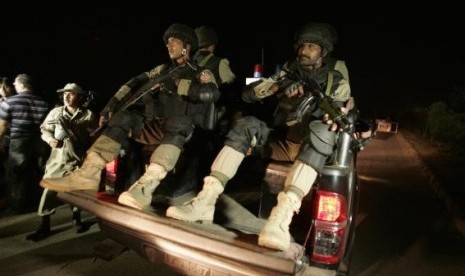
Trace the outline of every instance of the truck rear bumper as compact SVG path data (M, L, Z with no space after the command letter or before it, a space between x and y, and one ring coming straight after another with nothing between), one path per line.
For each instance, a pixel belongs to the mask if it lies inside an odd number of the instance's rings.
M284 252L279 252L256 245L258 236L253 234L247 234L214 224L207 225L196 223L188 223L167 218L164 215L164 210L140 211L119 205L113 202L97 198L94 192L83 191L59 192L59 198L65 202L72 204L95 215L104 234L115 241L133 250L151 262L162 257L165 263L181 273L189 275L272 275L295 274L301 267L292 259L287 258Z

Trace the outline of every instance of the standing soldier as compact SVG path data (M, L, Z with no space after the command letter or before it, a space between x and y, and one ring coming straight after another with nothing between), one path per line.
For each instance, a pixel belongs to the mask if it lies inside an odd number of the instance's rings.
M80 86L74 83L67 83L64 88L58 90L62 95L64 105L52 109L43 122L40 127L42 133L41 137L51 148L51 153L46 164L44 178L56 178L61 177L76 170L80 166L85 155L85 151L90 145L90 134L92 130L96 128L97 124L96 116L92 111L83 106L85 98L85 93ZM41 218L41 224L36 232L26 237L29 240L38 241L50 236L50 216L55 213L56 207L61 204L57 197L57 193L46 188L43 192L38 210L38 214ZM77 227L77 232L84 232L86 228L81 221L79 208L73 207L73 223Z

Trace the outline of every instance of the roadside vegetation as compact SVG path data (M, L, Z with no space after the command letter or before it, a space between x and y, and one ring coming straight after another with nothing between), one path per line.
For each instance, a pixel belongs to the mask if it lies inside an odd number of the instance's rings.
M428 106L415 108L407 112L400 119L400 128L407 139L415 149L423 161L435 177L432 184L437 194L454 218L455 224L460 231L461 235L465 238L465 187L462 182L465 177L465 171L462 169L465 164L465 87L453 89L451 92L444 94L443 100L434 102Z
M450 92L445 95L444 100L435 102L426 107L417 107L407 112L401 120L403 127L428 140L436 146L449 153L461 156L465 155L465 88L456 87Z

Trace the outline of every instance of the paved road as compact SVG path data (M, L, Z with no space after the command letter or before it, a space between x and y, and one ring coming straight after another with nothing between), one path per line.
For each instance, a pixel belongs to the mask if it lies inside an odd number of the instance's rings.
M110 275L114 276L121 275L179 275L163 265L152 264L132 251L125 251L113 261L108 261L95 257L93 253L94 246L106 239L100 232L97 224L92 225L88 232L80 234L76 234L71 223L71 210L66 206L61 206L52 218L52 227L55 233L48 238L39 242L26 241L25 236L33 231L39 221L35 212L22 215L8 215L4 213L0 214L0 275L104 275ZM96 221L90 214L83 213L84 220L91 223Z
M362 180L358 224L353 254L351 275L364 276L384 276L465 275L465 240L456 229L450 214L437 193L436 187L441 179L435 179L423 161L402 134L387 136L375 140L359 155L358 164L358 170Z

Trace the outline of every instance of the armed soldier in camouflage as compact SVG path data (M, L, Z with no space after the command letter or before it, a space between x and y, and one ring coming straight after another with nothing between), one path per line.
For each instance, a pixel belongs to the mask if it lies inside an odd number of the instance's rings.
M90 134L97 126L97 119L93 111L83 106L85 98L85 91L78 85L74 83L68 83L61 89L56 91L62 95L64 104L51 110L40 127L42 140L46 142L51 148L51 152L46 164L45 169L44 178L51 178L62 177L78 169L82 162L86 149L90 146L91 142ZM51 215L55 213L56 209L61 203L57 197L57 193L48 189L44 189L37 213L41 218L41 223L36 232L27 236L27 240L39 241L51 235L50 222ZM80 211L77 207L72 207L72 219L77 232L80 233L88 229L81 221Z
M199 44L199 50L195 54L193 60L200 66L208 69L214 73L216 81L219 85L224 84L230 84L235 80L236 76L232 71L230 67L230 63L228 59L219 57L215 55L216 46L218 43L218 37L214 29L210 27L206 26L202 26L195 29Z
M106 163L110 162L119 154L122 144L127 142L128 136L144 144L159 145L151 155L150 162L143 176L131 186L128 191L122 193L118 199L119 203L138 209L143 209L150 206L152 198L152 194L162 180L174 167L186 142L193 132L195 127L203 127L204 119L204 113L208 104L218 100L220 94L212 74L209 70L199 70L189 62L191 55L198 47L197 38L194 29L188 26L176 23L168 27L163 36L167 48L171 63L158 66L148 72L143 73L124 84L112 98L104 109L101 115L106 118L110 117L108 126L87 152L87 156L81 168L73 173L63 178L47 179L42 179L41 186L52 190L65 191L80 189L98 190L101 172ZM150 89L150 93L145 94L142 99L145 108L143 112L133 109L124 109L118 111L118 107L140 87L144 89Z
M242 117L228 134L224 146L212 164L210 175L204 178L203 188L195 198L181 206L173 206L167 209L166 216L185 221L212 221L218 196L223 192L226 184L236 173L239 166L252 147L264 157L282 161L290 161L294 162L285 182L284 190L278 194L278 202L261 232L258 241L259 245L280 250L287 250L290 244L289 226L294 213L299 211L303 197L308 194L326 160L333 151L337 135L334 128L322 120L325 114L315 105L311 111L305 113L303 120L293 125L286 125L287 115L293 106L297 105L304 94L303 84L297 81L278 81L279 77L286 75L290 70L303 79L315 81L341 108L350 100L350 86L344 75L322 60L333 50L333 42L330 31L322 24L307 24L296 34L295 47L297 58L285 64L284 69L272 78L265 78L249 85L245 89L242 97L245 102L259 101L266 97L279 95L278 111L274 124L269 125L252 116Z
M230 66L230 62L227 58L218 56L215 52L219 41L216 31L210 26L203 25L195 29L199 44L199 48L192 59L201 67L209 70L213 73L221 91L221 96L218 102L212 105L213 114L211 126L216 131L203 133L206 140L211 141L213 147L217 150L221 147L224 140L224 136L230 128L230 126L233 122L236 115L240 96L240 88L237 88L235 83L236 77Z

